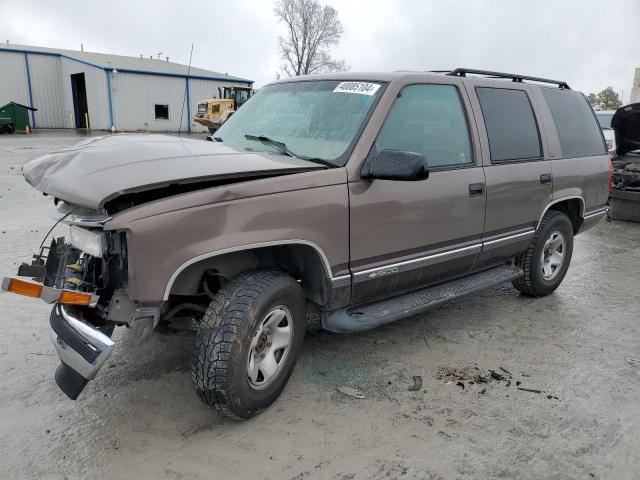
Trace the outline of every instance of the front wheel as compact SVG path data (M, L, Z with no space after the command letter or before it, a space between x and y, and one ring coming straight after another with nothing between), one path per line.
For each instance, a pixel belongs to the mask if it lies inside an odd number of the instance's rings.
M514 286L523 293L532 296L544 296L553 292L561 283L568 269L571 260L573 248L573 227L569 219L563 212L555 211L549 211L543 218L539 227L526 252L517 260L517 264L524 272L524 276L513 282Z
M305 301L301 288L296 280L283 272L271 271L255 271L241 274L222 287L212 301L203 318L203 324L196 336L196 344L192 359L192 376L195 388L204 403L214 408L223 415L237 419L249 419L275 401L284 388L292 372L302 347L305 327Z

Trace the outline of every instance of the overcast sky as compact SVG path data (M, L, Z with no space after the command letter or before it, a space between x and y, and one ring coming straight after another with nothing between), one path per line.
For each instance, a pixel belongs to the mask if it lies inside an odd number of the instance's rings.
M372 70L424 70L466 67L519 73L564 80L574 88L585 92L598 91L611 84L628 102L635 68L640 66L640 28L634 25L640 17L640 1L636 0L457 0L328 0L329 4L337 9L345 31L341 44L334 51L335 56L346 61L353 71ZM81 43L90 51L137 56L162 54L177 62L188 63L190 46L195 43L193 66L253 79L260 86L274 79L280 64L277 52L277 38L284 30L273 15L273 3L268 0L184 0L180 1L132 0L91 1L53 0L1 1L0 38L12 43L71 49L79 49Z

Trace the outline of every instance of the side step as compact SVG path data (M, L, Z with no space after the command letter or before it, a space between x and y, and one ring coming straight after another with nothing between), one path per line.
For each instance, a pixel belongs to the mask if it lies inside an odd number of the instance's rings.
M368 303L356 305L322 314L322 325L324 329L337 333L361 331L368 330L410 316L421 313L449 301L493 287L519 278L523 276L523 272L520 268L509 265L503 265L455 280L423 289Z

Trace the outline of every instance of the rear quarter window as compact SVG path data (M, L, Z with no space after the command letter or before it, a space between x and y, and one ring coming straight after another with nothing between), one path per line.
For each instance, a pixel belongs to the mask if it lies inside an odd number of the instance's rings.
M591 107L584 96L579 92L563 89L542 87L542 92L551 112L559 139L562 157L571 157L601 155L606 154L606 149L601 130Z

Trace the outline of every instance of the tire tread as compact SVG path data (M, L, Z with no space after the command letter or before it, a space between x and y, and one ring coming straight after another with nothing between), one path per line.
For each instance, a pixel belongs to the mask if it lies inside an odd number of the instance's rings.
M284 277L296 282L284 272L265 270L244 272L235 277L221 288L213 298L202 319L202 325L197 333L191 363L193 384L198 395L204 403L226 417L242 420L254 415L252 411L239 412L230 396L230 383L229 372L232 367L232 356L242 340L242 327L250 316L252 307L259 298L273 282Z
M540 296L533 285L532 280L532 268L534 268L534 250L537 244L539 238L543 231L545 226L556 218L562 216L566 216L563 212L551 210L546 213L536 231L526 251L520 257L516 259L516 266L520 267L525 274L512 282L513 286L525 295L534 296Z

